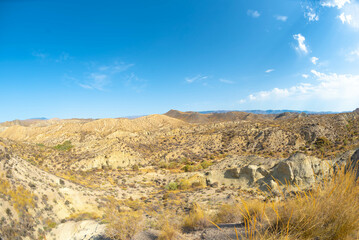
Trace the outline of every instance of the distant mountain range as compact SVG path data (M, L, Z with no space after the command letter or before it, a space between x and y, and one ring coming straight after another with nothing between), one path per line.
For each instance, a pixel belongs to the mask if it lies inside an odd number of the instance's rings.
M305 111L297 110L289 110L283 109L285 110L222 110L204 111L200 111L197 113L207 114L214 113L218 113L237 112L243 112L257 114L279 114L287 112L292 113L297 113L316 114L332 114L341 113L339 112L324 111L320 112L310 111L303 110Z
M48 120L48 118L44 117L38 117L34 118L30 118L27 120Z

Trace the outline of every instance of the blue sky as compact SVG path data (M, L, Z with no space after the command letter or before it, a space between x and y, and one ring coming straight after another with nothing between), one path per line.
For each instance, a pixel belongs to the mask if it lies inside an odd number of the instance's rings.
M352 0L295 1L291 0L225 0L175 0L87 1L2 0L0 7L0 121L38 117L81 118L98 118L163 113L170 109L195 110L289 109L323 111L350 111L359 106L359 2Z

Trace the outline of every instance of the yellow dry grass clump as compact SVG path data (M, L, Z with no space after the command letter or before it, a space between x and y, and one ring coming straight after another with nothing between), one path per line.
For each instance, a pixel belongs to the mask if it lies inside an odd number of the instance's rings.
M205 212L200 206L199 204L195 203L194 203L190 211L187 216L184 217L183 222L183 229L186 230L194 230L203 229L209 225L208 216Z
M358 239L359 223L359 186L356 180L356 174L354 170L346 171L343 167L336 172L332 178L316 183L312 189L307 191L299 189L299 186L295 197L287 199L283 201L267 203L261 203L250 201L244 201L238 207L243 219L245 230L237 234L237 238L257 240L262 239L270 239L307 240L311 239L320 240L341 240ZM217 216L226 220L232 217L229 212L233 211L233 206L222 209Z
M18 213L21 214L27 211L29 209L27 208L32 208L36 205L34 199L35 195L26 189L22 186L11 186L10 182L2 175L0 177L0 194L2 194L10 197L11 202Z
M131 210L125 211L119 211L118 207L118 203L115 199L111 199L109 204L106 209L105 222L108 222L106 229L106 237L115 240L125 240L132 239L135 235L137 233L142 229L142 220L143 216L141 211L135 211Z

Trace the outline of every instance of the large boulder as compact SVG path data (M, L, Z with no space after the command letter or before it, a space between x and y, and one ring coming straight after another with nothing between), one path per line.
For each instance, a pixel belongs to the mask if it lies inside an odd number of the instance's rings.
M309 186L315 182L317 178L321 178L325 175L329 173L331 168L329 163L327 161L316 158L317 157L308 156L302 153L296 153L289 158L285 160L278 163L262 181L262 185L267 186L273 179L283 185L289 184L290 185Z
M217 182L221 185L231 185L243 188L255 187L254 185L258 180L263 178L268 175L268 171L263 168L263 167L255 165L250 164L240 168L232 168L224 170L215 171L211 171L206 173L206 179L208 184L210 185Z

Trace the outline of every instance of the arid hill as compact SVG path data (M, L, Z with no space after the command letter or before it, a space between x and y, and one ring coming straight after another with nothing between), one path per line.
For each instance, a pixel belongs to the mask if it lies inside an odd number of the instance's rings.
M164 229L162 219L173 216L169 221L176 226L181 226L182 217L200 205L208 210L208 214L215 214L228 204L238 204L244 199L254 199L260 201L284 200L297 190L288 186L283 188L280 183L295 185L303 189L310 189L313 184L332 175L337 166L346 164L348 160L355 162L359 155L355 150L359 147L359 112L322 115L287 113L269 115L234 112L204 114L171 110L164 115L153 115L131 119L63 119L13 121L0 124L0 213L4 216L0 225L0 236L4 239L43 239L88 239L105 235L113 220L108 213L132 213L130 219L135 219L140 212L144 223L148 224L149 232L140 231L135 239L151 239L150 236L159 236ZM224 239L224 233L204 225L200 232L175 230L184 239L198 239L198 234L202 234L203 239ZM227 228L227 234L233 234L231 228Z

